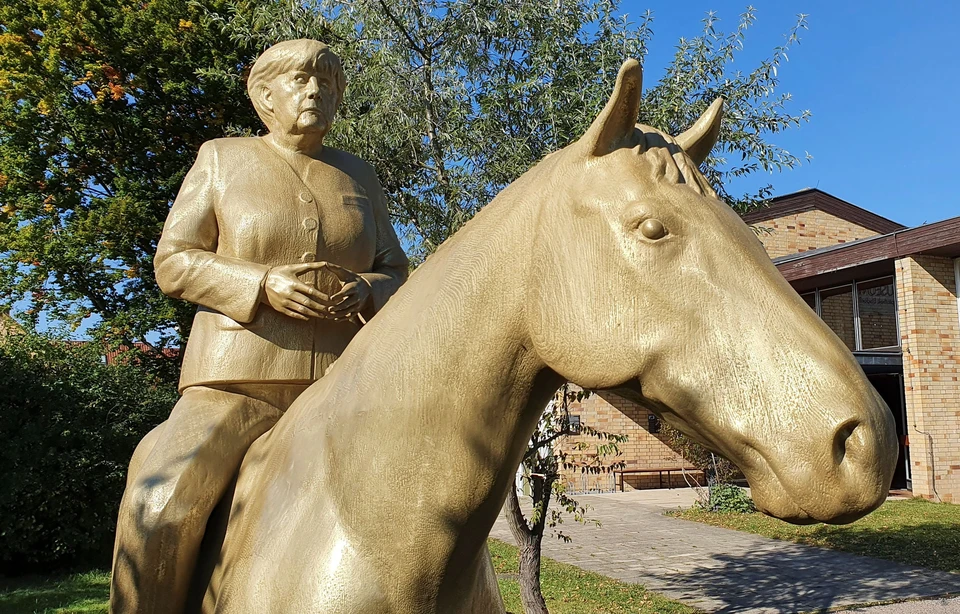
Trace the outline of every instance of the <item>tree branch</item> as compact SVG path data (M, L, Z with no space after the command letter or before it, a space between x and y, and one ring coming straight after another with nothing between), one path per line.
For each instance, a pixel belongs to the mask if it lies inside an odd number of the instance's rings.
M511 531L518 545L526 541L530 538L531 534L530 528L521 510L517 493L515 481L509 490L504 509L504 513Z
M543 440L533 441L525 453L523 460L526 460L536 454L539 449L549 444L558 439L572 434L567 427L555 433Z
M411 48L418 53L421 57L425 58L427 54L426 50L416 42L416 41L402 23L392 12L384 0L379 0L379 4L388 18L395 26L408 42Z

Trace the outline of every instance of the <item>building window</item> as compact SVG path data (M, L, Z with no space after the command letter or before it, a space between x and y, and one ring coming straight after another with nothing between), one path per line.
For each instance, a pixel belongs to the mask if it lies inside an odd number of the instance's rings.
M825 289L818 289L800 296L837 335L851 351L898 349L900 338L897 319L896 290L894 278L889 276Z
M863 282L858 282L857 287L858 310L860 329L860 349L865 350L899 346L899 336L897 328L897 317L895 287L893 277L889 277Z
M820 291L820 317L837 335L850 350L857 350L856 342L853 292L852 284Z

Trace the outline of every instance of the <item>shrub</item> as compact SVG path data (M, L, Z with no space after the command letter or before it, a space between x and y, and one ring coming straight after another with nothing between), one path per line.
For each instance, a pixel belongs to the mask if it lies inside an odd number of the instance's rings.
M4 467L0 481L0 573L15 573L83 565L109 564L118 505L124 486L127 465L133 450L144 434L166 417L178 397L171 376L162 377L142 361L127 360L115 365L105 365L100 344L68 342L33 333L11 336L0 342L0 466Z
M714 512L725 513L735 513L742 514L754 512L756 508L751 498L745 489L739 487L731 484L720 484L710 488L709 510Z

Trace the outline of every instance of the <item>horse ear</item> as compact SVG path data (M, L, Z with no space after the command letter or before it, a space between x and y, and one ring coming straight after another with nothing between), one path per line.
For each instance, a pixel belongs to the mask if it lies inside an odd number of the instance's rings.
M704 162L718 139L722 119L724 98L718 97L694 125L675 139L677 143L698 166Z
M619 71L613 93L603 109L580 140L590 154L594 156L606 155L621 146L623 140L633 133L639 114L642 80L642 68L638 61L631 58L624 62Z

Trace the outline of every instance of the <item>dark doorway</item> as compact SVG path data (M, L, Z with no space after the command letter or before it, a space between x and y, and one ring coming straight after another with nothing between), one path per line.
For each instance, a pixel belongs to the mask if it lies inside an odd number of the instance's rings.
M898 373L879 373L877 374L868 374L868 379L889 407L894 417L899 447L899 457L891 486L892 490L912 489L909 468L909 443L907 435L906 415L904 403L902 374Z

